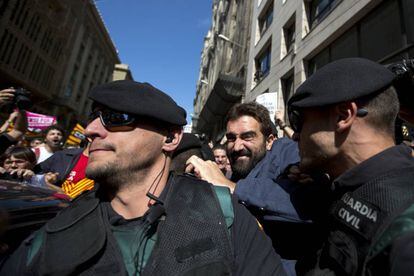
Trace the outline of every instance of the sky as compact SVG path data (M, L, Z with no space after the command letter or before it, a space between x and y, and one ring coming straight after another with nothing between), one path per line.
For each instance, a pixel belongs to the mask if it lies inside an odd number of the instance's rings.
M187 122L191 121L190 115L193 111L193 101L196 91L196 83L198 78L201 53L205 36L211 24L212 8L212 0L97 0L96 3L106 26L117 49L122 63L129 64L134 81L148 82L168 94L181 106L187 111Z

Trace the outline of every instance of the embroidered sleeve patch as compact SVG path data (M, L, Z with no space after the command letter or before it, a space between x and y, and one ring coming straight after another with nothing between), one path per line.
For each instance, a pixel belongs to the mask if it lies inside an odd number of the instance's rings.
M380 224L381 216L380 209L376 206L372 204L354 196L348 193L345 193L336 205L333 212L335 219L341 223L347 226L361 235L365 238L368 239L373 236L376 230Z

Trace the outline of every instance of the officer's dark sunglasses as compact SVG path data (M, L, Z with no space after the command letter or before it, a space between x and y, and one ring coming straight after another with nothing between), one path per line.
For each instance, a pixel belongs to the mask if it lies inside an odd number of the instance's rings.
M294 132L298 133L300 132L303 125L303 111L302 113L300 109L298 109L290 107L288 109L288 115L290 123L291 128L295 131Z
M126 127L132 127L133 125L136 121L136 116L126 113L119 112L109 109L97 109L89 114L89 123L99 117L102 124L107 130L113 131L120 130Z
M288 115L291 127L294 131L296 133L300 133L303 126L304 119L302 110L297 108L292 108L291 105L288 109ZM366 109L362 107L357 109L357 114L356 112L357 117L363 117L367 115L368 113L367 109Z

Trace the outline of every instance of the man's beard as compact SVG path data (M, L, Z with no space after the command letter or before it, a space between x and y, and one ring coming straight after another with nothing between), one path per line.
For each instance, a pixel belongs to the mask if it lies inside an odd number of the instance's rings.
M86 171L86 176L91 179L100 184L100 188L104 190L108 193L112 195L116 194L120 188L128 185L131 180L136 180L137 175L138 171L142 176L154 163L156 158L147 158L146 160L139 162L131 163L127 165L120 164L119 162L109 162L98 167L87 166ZM128 160L136 160L136 155L132 155L128 157Z
M62 146L62 142L60 141L47 141L46 145L47 144L52 150L57 150L61 148Z
M232 172L232 180L237 181L246 178L247 176L252 170L264 157L266 153L266 149L264 146L259 148L258 152L253 152L246 148L240 151L230 153L230 160ZM241 156L245 156L250 157L246 160L238 160L236 159Z

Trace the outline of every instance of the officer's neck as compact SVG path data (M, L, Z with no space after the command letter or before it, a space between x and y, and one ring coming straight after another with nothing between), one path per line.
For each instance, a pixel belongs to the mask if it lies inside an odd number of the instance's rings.
M158 164L147 170L138 172L129 176L131 182L121 187L112 198L111 203L112 208L120 215L126 219L131 219L143 216L148 209L150 200L147 196L147 193L161 171L162 171L164 163ZM150 192L154 195L158 197L165 187L168 180L169 161L164 168L164 172L161 177L160 182L156 181ZM154 191L155 186L157 186L156 190Z
M351 131L340 147L340 153L338 158L333 163L335 165L332 171L329 175L334 178L338 177L345 172L377 154L395 145L395 141L391 136L374 129L368 128L358 129Z

